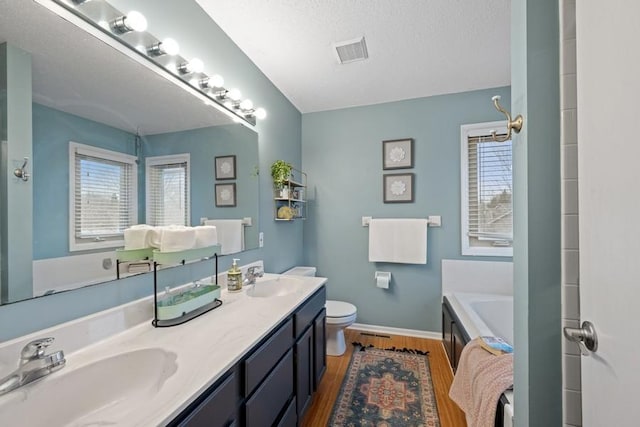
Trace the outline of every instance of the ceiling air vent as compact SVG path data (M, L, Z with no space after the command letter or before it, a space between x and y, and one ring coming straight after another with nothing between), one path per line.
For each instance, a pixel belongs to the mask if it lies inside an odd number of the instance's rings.
M363 60L368 58L368 54L364 36L356 39L340 42L334 44L339 62L342 64L351 63L351 62Z

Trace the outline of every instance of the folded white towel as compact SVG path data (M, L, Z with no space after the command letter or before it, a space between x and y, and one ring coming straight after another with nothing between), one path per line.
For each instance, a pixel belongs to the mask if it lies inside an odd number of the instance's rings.
M148 246L156 249L160 249L161 248L162 238L162 232L164 228L165 227L158 226L156 227L151 227L153 228L149 231L148 238Z
M162 228L162 235L160 247L160 252L173 252L191 249L195 248L196 240L196 233L195 228L191 227L173 225Z
M427 260L427 231L428 219L389 219L372 219L369 226L369 262L384 262L418 264L426 264Z
M210 246L218 244L217 230L215 226L207 225L203 226L198 226L194 227L196 232L196 239L195 248L201 248Z
M221 254L223 255L236 253L242 251L244 248L244 225L242 224L242 220L207 220L204 225L211 225L216 227L218 239L218 242L221 246Z
M152 226L144 224L135 225L125 229L124 234L124 249L129 250L142 249L150 247L149 240L149 233L153 230Z

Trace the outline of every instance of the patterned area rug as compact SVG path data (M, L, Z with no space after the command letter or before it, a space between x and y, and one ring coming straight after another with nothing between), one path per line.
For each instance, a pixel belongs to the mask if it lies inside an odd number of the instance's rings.
M329 426L336 427L439 427L440 425L429 365L428 355L406 350L383 350L370 347L355 349L339 395L335 403Z

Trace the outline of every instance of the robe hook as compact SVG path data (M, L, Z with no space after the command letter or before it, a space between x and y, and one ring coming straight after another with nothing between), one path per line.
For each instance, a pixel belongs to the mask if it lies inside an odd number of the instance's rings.
M503 137L499 138L495 130L491 133L494 141L499 142L504 142L510 140L512 135L512 128L517 134L521 131L523 124L523 119L522 115L519 115L514 119L512 121L510 113L505 110L499 103L501 96L497 95L492 97L492 100L496 109L505 115L507 119L507 135Z
M22 166L23 167L17 168L14 170L14 175L24 181L28 181L28 180L31 175L26 171L26 167L28 162L28 157L24 157L24 162Z

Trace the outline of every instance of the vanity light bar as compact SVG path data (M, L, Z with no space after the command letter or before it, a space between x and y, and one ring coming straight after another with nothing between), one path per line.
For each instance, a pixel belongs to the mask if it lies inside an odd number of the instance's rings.
M219 75L208 76L203 73L204 65L200 59L194 58L188 61L179 56L179 44L173 39L169 38L159 41L146 31L147 27L147 21L143 14L133 10L124 16L106 1L104 1L117 17L101 26L110 34L121 36L133 31L141 33L148 39L155 40L151 45L130 46L125 40L117 37L120 42L136 50L152 59L154 63L175 75L179 76L182 81L188 83L188 90L195 94L206 103L213 106L222 106L227 114L235 120L240 118L255 126L255 119L261 120L266 118L266 112L264 108L254 108L253 102L248 99L242 100L241 92L237 88L227 89L223 87L224 79ZM91 17L89 12L81 13L82 5L91 0L72 0L71 3L77 7L64 6L79 12L87 19L95 25L98 17ZM168 63L154 59L165 56L177 56L176 62ZM59 4L64 4L65 0L53 0Z

